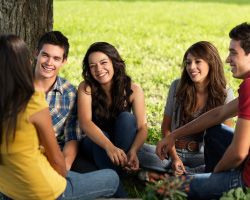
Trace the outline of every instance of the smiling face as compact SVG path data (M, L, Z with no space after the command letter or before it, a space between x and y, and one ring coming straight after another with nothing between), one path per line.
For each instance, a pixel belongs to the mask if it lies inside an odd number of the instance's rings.
M110 86L112 82L112 79L114 74L114 70L112 62L110 58L105 54L101 52L94 52L90 54L88 60L89 64L90 72L93 78L103 86Z
M186 70L189 76L194 83L206 83L208 78L207 76L208 76L209 71L209 67L208 63L204 60L203 59L194 57L192 54L188 53L186 60Z
M59 46L50 44L44 44L40 51L38 53L37 51L37 56L36 58L37 60L35 72L37 77L45 79L55 79L59 72L59 69L66 63L66 59L63 58L64 53L64 49Z
M249 54L245 54L245 52L240 45L240 41L237 41L232 39L229 46L229 54L226 60L226 62L230 64L232 73L234 78L244 79L245 78L250 74L250 52Z

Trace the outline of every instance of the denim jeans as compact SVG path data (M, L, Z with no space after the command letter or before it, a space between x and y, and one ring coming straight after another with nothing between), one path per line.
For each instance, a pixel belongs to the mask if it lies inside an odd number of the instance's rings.
M229 171L218 173L212 173L196 174L191 176L190 190L188 194L188 198L191 200L205 200L218 199L222 196L223 192L229 191L230 189L240 187L244 187L244 184L242 180L242 175L240 170L237 170L233 171Z
M70 171L68 173L66 178L67 180L67 184L66 188L64 192L59 199L62 200L68 200L72 199L76 200L78 199L85 200L94 199L100 197L111 197L117 190L119 183L119 178L116 172L112 170L108 169L102 169L104 170L99 170L94 172L86 173L82 174Z
M207 129L204 137L204 141L205 145L204 152L205 163L206 169L205 167L205 172L213 172L213 170L216 165L222 157L224 153L228 147L231 143L233 136L234 130L231 128L223 124L220 124Z
M130 148L134 141L136 134L137 130L136 121L134 115L128 112L123 112L118 115L118 116L115 122L114 127L114 133L113 131L112 136L111 138L111 133L103 132L104 135L111 140L115 146L121 149L126 153L128 152ZM108 156L105 150L93 142L87 137L85 137L81 145L81 151L87 152L92 158L99 169L104 169L108 168L116 170L119 174L121 173L121 169L113 164L109 157Z
M121 149L126 153L128 152L134 141L137 131L137 127L136 120L133 114L132 114L128 112L123 112L118 115L114 124L113 131L114 129L113 133L111 133L103 132L104 135L111 140L115 146ZM114 165L108 156L105 150L93 142L87 137L85 137L81 143L80 147L81 151L83 151L91 157L94 161L94 162L99 169L112 169L116 171L120 176L124 174L121 168ZM122 185L120 184L117 191L114 196L115 197L127 197L126 193L123 189Z
M12 199L1 193L0 194L0 200L2 197L2 200L12 200Z
M234 170L230 170L225 172L215 173L211 173L197 174L193 175L190 185L190 190L188 195L190 199L197 199L195 200L204 199L218 199L223 193L233 188L243 187L244 185L242 178L241 169L236 169ZM205 158L206 170L212 172L214 168L223 155L228 146L230 145L233 137L233 130L225 125L217 125L208 129L207 130L204 138L205 146Z
M156 154L156 146L145 143L144 143L142 147L140 149L137 154L139 161L141 169L142 168L153 170L161 172L166 172L167 170L167 169L171 168L171 160L163 159L165 160L160 160L158 156Z
M111 197L117 190L119 183L119 178L116 172L112 170L108 169L103 169L105 170L100 170L93 172L82 174L71 171L69 171L66 178L67 182L67 185L65 191L56 199L59 200L88 200L95 199L101 197ZM4 195L3 194L3 199L6 200L10 200L12 199L8 197Z
M155 153L156 147L157 146L148 144L145 143L138 152L138 158L140 163L140 167L161 172L170 172L171 170L171 166L172 162L171 159L167 159L161 160L159 158ZM189 152L188 150L182 149L177 149L177 153L180 158L185 166L187 173L193 173L195 169L199 167L204 165L204 151L202 146L200 152Z

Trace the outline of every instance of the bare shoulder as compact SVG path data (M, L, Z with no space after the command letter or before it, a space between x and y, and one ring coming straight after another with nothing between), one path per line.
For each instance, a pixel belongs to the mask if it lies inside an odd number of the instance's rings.
M138 99L144 99L144 94L142 89L139 84L133 83L131 83L131 88L133 92L131 96L130 97L131 102L132 102L136 99L140 101L142 101Z
M140 85L136 83L131 83L131 88L134 93L138 93L137 92L141 93L142 92L143 94L143 91Z
M84 81L83 81L79 84L78 89L78 93L82 92L87 94L91 94L91 87Z

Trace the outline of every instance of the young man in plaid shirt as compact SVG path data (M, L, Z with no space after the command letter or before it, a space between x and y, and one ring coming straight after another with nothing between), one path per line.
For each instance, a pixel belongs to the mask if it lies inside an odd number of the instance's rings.
M61 32L57 31L46 32L40 39L36 51L35 81L36 86L40 88L46 92L46 99L48 103L58 143L62 150L65 157L66 167L69 171L77 154L78 146L78 142L82 137L79 125L77 118L77 95L77 91L73 85L66 80L58 76L59 71L64 64L66 63L69 50L69 45L68 40Z

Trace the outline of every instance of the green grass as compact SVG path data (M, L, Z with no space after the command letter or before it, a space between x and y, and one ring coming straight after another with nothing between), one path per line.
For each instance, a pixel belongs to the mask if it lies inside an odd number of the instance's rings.
M161 122L166 98L170 84L174 79L180 76L182 56L187 48L195 42L202 40L207 40L213 43L218 49L223 60L226 58L229 41L228 33L235 25L249 20L249 15L250 5L247 0L225 0L218 2L213 0L201 1L178 0L174 1L148 0L140 1L90 1L80 0L76 1L70 0L54 0L54 30L59 30L68 36L71 45L68 63L61 72L61 75L70 80L76 87L82 79L81 74L81 64L84 54L91 43L98 41L105 41L114 45L125 60L127 65L127 71L134 81L140 84L144 91L147 110L149 133L148 141L153 144L159 139ZM225 64L225 72L229 85L237 92L239 81L232 79L229 67Z
M195 0L178 0L174 1L154 0L134 1L130 0L124 1L96 1L92 0L88 1L82 0L75 1L71 0L54 0L54 30L59 30L68 36L71 45L68 63L61 72L62 76L68 79L76 86L82 81L81 72L81 65L82 59L89 45L94 42L99 41L106 41L113 44L118 50L126 62L128 72L134 81L140 84L144 91L147 108L147 112L149 132L148 142L154 143L159 139L160 131L160 126L162 118L165 101L170 84L174 79L180 76L180 64L185 50L192 44L200 40L207 40L212 42L218 49L223 60L226 58L229 41L228 34L232 27L238 24L249 20L250 3L249 0L206 0L201 1ZM141 191L144 187L138 187L141 184L133 177L129 177L124 184L126 188L129 188L129 193L131 197L135 197L142 196ZM233 79L230 74L229 67L225 64L225 72L230 86L237 92L239 81ZM128 185L133 182L132 186ZM134 182L137 186L133 186Z

